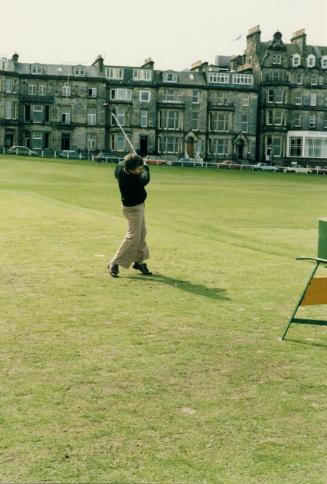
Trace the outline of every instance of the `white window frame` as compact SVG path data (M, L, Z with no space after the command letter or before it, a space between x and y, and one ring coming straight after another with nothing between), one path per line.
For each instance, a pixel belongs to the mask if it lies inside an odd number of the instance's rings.
M312 129L316 128L317 124L317 118L316 113L312 113L309 115L309 119L308 126L311 130Z
M90 108L89 107L89 111L87 113L87 123L90 127L92 124L92 126L96 125L96 109Z
M28 84L28 94L31 95L36 95L37 93L37 85L35 84Z
M97 148L97 138L96 133L87 133L86 138L87 147L88 151L95 151Z
M244 85L253 85L253 75L251 74L233 74L232 78L232 82L233 84Z
M124 69L120 67L109 67L107 68L106 69L106 78L110 79L119 80L123 80L124 78Z
M121 101L131 101L132 99L132 91L131 89L123 88L113 88L111 89L110 90L110 100Z
M139 95L139 101L142 102L150 102L151 98L151 91L149 90L140 90Z
M41 96L45 96L46 94L46 84L40 84L39 87L39 95Z
M33 131L32 134L32 148L40 149L42 148L43 140L43 135L42 131ZM39 142L36 146L35 142L37 139Z
M198 90L192 90L192 104L199 104L200 100L200 91Z
M120 152L125 152L126 150L126 141L124 135L120 133L113 133L111 136L111 148L113 151Z
M140 127L143 128L147 128L148 126L148 111L146 110L141 110L140 113Z
M246 113L242 114L241 115L241 119L240 124L242 134L243 133L248 133L249 131L249 115Z
M163 75L163 81L165 82L169 82L176 83L178 79L177 74L178 73L168 72L164 72Z
M152 72L154 72L150 69L133 69L133 80L136 81L142 81L151 82L152 80Z
M281 54L274 54L272 57L272 64L281 64L282 62L282 58Z
M64 124L70 124L71 122L71 112L67 110L63 110L61 114L61 122Z
M313 54L309 54L311 55L308 55L307 60L307 66L308 68L312 68L315 67L316 62L316 58Z
M327 55L323 55L321 59L321 68L323 69L327 69Z
M74 66L73 69L73 75L76 77L85 77L85 66Z
M92 98L96 98L97 96L97 87L88 87L88 96Z
M71 95L71 85L67 82L62 85L62 96L65 97L70 97Z
M34 75L42 75L43 70L42 67L42 66L35 64L36 65L31 65L31 74Z
M297 67L301 65L301 56L298 54L294 54L292 57L292 65L293 67Z
M310 93L310 106L317 106L317 94L315 93Z
M228 73L214 72L209 72L209 77L208 82L211 83L224 84L228 84L230 81L230 76Z

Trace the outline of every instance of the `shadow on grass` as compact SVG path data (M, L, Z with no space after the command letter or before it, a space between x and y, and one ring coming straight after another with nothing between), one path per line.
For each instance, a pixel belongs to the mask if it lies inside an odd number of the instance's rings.
M287 343L287 341L291 343L301 344L309 346L319 347L327 349L327 344L322 343L318 343L310 341L297 340L297 339L286 338L285 340Z
M154 282L171 286L182 290L186 292L217 300L231 300L226 294L226 290L221 288L212 288L199 284L195 284L191 282L177 279L159 274L156 274L151 276L130 276L129 279L135 279L139 281L150 282Z

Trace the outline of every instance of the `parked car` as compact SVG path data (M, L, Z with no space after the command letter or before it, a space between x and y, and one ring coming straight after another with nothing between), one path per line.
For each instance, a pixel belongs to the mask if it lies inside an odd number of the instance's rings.
M294 164L284 168L284 173L304 173L309 174L307 173L312 173L312 169L308 167L304 167L300 165Z
M226 169L241 169L242 164L234 162L230 160L224 160L223 162L219 163L217 163L217 167L219 168Z
M119 163L120 160L121 162L121 158L118 157L109 152L99 152L98 154L93 157L94 161L102 163L100 162L102 162L109 163L107 162Z
M150 165L165 166L167 165L167 160L165 160L159 157L155 156L147 155L144 159L146 163L146 164Z
M276 172L280 170L279 169L277 166L271 165L267 163L264 163L260 162L254 165L253 166L253 170L266 171Z
M77 151L73 150L62 150L58 153L58 157L62 158L71 159L80 159L81 157L79 153Z
M38 154L37 152L25 146L21 146L15 145L8 149L7 153L11 154L20 155L33 156L37 156Z
M172 166L185 166L198 167L196 166L202 167L203 165L203 160L201 159L192 158L184 156L179 159L175 161L170 161L168 164Z

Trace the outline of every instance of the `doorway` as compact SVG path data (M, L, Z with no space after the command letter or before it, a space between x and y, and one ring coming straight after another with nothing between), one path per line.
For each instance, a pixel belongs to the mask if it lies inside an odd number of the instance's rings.
M237 159L239 160L243 160L244 156L244 142L241 140L239 140L237 144Z
M62 133L61 144L61 149L64 150L70 150L70 133Z
M191 158L195 157L194 156L194 139L191 137L189 137L186 142L186 149L187 155Z
M5 132L5 138L4 142L5 148L8 148L14 145L14 134L11 132Z
M139 147L140 156L142 156L142 157L148 154L148 136L144 135L140 135L140 149Z

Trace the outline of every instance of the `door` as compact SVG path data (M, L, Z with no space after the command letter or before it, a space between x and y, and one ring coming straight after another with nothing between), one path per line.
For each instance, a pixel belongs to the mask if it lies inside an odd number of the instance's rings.
M243 141L239 141L237 145L237 159L239 160L243 160L244 152L244 145Z
M64 150L70 150L70 133L62 133L61 145L61 149Z
M147 155L148 153L148 136L142 135L140 137L140 155L143 156Z
M195 157L194 156L194 139L192 138L188 138L187 141L187 145L186 147L188 156L191 158Z
M14 145L14 134L10 132L6 132L5 135L5 148L8 148Z

